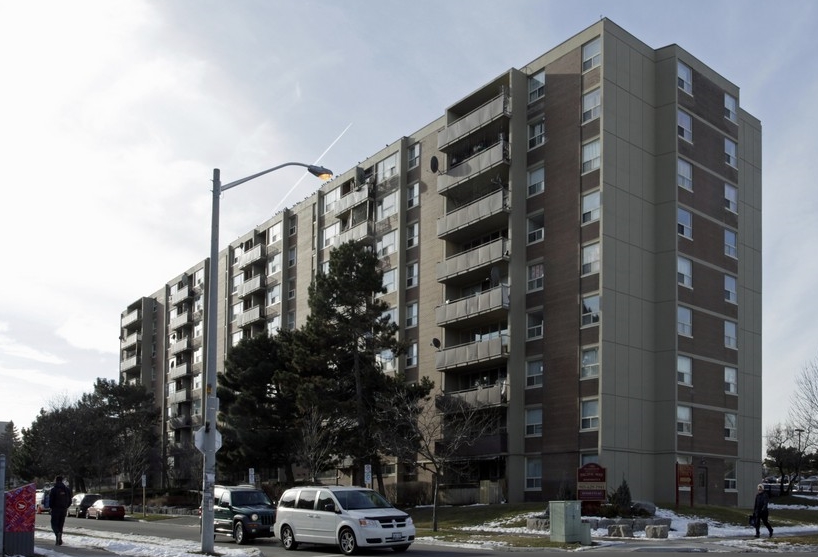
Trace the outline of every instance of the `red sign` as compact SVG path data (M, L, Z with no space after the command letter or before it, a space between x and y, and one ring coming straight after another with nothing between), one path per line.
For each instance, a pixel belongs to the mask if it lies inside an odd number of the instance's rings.
M606 469L595 463L590 463L583 466L577 470L577 498L581 501L602 501L606 500L607 491L606 476Z
M35 500L36 488L35 484L28 484L10 491L5 492L5 506L6 510L4 532L34 532L35 518Z

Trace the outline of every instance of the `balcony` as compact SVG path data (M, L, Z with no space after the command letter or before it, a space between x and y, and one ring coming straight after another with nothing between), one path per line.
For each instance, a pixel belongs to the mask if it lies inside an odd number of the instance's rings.
M441 327L455 322L472 321L504 321L509 307L509 285L502 284L489 290L446 303L435 308L437 326Z
M474 443L468 446L460 446L453 456L464 457L474 457L488 455L496 455L508 452L507 443L508 436L504 427L502 430L494 434L485 435L476 440ZM436 446L440 446L440 450L445 450L446 438L436 442Z
M140 310L135 310L131 312L122 317L121 322L121 326L124 327L136 321L140 318Z
M137 341L141 341L141 333L133 333L121 339L121 349L126 349L129 347L136 345Z
M261 262L262 263L266 263L266 246L263 244L259 244L244 253L239 258L238 265L242 269L252 264Z
M238 295L241 299L255 292L258 291L266 286L266 276L262 275L257 275L238 286Z
M237 319L237 327L244 327L252 323L260 320L264 318L264 314L262 306L255 306L239 315Z
M506 385L503 383L461 391L441 395L436 398L436 406L442 411L451 406L446 404L446 399L455 399L466 404L471 407L477 407L496 406L507 402L506 395L507 397Z
M170 305L176 305L184 301L192 296L192 291L191 287L186 285L180 288L170 296Z
M168 419L168 424L169 428L174 430L176 429L187 428L191 426L191 421L190 416L177 416Z
M491 242L452 256L437 264L437 281L441 282L454 277L468 273L475 273L485 267L501 261L506 260L510 257L510 242L505 238L499 238Z
M509 339L506 334L499 337L464 344L439 350L436 354L436 370L442 371L484 363L498 362L507 358L508 354L508 343Z
M198 427L202 425L203 425L204 421L201 414L195 414L197 415L192 415L190 418L190 423L191 427Z
M170 345L169 352L172 355L174 355L191 348L191 343L189 337L185 337L179 340L178 340Z
M333 247L337 247L338 245L352 241L356 241L364 238L374 236L374 227L370 221L365 221L343 232L334 238L333 239Z
M437 175L437 189L438 193L443 194L448 190L457 185L473 177L478 174L488 171L501 164L510 164L509 145L507 141L499 141L492 146L466 159L455 166L450 167L446 173Z
M482 224L485 229L497 229L507 227L508 214L510 210L507 191L500 189L441 217L437 221L437 237L443 239L457 232L466 232L463 230L478 222Z
M449 145L502 116L510 117L511 113L511 98L506 94L502 94L448 125L438 133L438 149L442 150Z
M367 187L363 185L358 189L352 191L346 195L342 196L335 204L334 209L336 215L340 215L348 211L352 208L367 200L369 196L369 192Z
M184 377L190 374L190 367L188 363L178 364L174 367L170 369L169 374L169 379L172 380Z
M190 400L190 390L186 388L185 389L177 390L173 392L168 394L167 399L167 404L173 404L186 402Z
M125 359L121 361L120 367L120 371L125 372L132 369L139 367L141 364L140 359L138 355L134 355Z
M183 313L178 315L170 320L169 327L170 330L175 330L190 324L192 323L192 312L186 311Z

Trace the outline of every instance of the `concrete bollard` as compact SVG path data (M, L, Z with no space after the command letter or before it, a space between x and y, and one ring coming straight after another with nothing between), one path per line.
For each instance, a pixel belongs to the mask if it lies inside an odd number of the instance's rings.
M662 525L647 525L645 529L647 539L648 538L668 538L668 526Z

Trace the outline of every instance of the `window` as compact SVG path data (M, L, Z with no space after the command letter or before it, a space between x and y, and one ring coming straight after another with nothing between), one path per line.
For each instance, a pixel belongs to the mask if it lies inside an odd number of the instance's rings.
M726 92L724 95L724 117L733 122L737 122L737 102L736 98Z
M581 420L580 429L583 430L599 429L599 400L595 398L581 401Z
M544 215L542 213L528 217L527 226L528 233L527 237L528 245L543 240L544 234Z
M599 295L593 295L582 298L581 326L585 326L597 324L599 321L600 302Z
M296 326L296 314L295 310L292 310L288 312L287 317L287 321L286 326L287 330L295 330Z
M417 262L414 262L407 265L406 270L406 284L407 288L411 288L417 286L419 281L419 266Z
M539 338L543 337L543 314L542 310L529 312L527 315L527 340Z
M599 190L586 194L582 198L582 223L583 225L587 223L599 220L600 214L600 192Z
M678 234L688 239L692 239L692 214L688 211L681 208L677 208L677 230Z
M724 245L725 243L724 251L725 255L733 258L737 258L737 235L735 231L727 229L725 229L724 236Z
M526 490L539 490L542 486L542 460L538 457L526 457Z
M527 408L525 411L525 435L527 436L542 435L542 408Z
M692 409L687 406L677 406L677 433L685 435L692 435Z
M737 440L737 418L736 414L732 413L724 413L724 425L725 439L730 440Z
M297 216L291 216L289 219L288 231L290 236L296 234L297 230Z
M396 250L396 242L397 234L395 230L385 233L376 243L376 253L379 257L388 255Z
M677 159L677 184L678 186L691 191L693 190L693 167L688 161L681 159Z
M416 221L407 226L407 248L411 248L418 245L419 225Z
M294 299L296 296L296 279L291 277L288 281L288 299Z
M679 137L689 142L693 142L692 129L692 116L683 110L678 110L677 115L677 133Z
M724 339L725 347L732 349L737 349L737 324L734 322L725 319L724 326Z
M543 364L541 360L533 360L526 362L526 387L535 387L543 385Z
M393 307L390 307L382 313L382 318L388 318L388 322L391 323L396 323L397 309Z
M409 147L407 151L408 165L408 169L412 169L418 166L420 162L421 148L420 143L415 143Z
M267 294L267 305L273 305L281 302L281 288L280 284L275 284L268 289Z
M233 305L231 309L231 321L235 321L239 315L243 312L243 302L239 302L239 303Z
M737 369L733 367L725 366L724 369L724 387L725 393L732 394L737 394Z
M418 302L412 302L406 305L406 328L417 326L418 324Z
M407 208L415 207L419 205L419 182L417 182L412 184L407 187Z
M376 364L380 365L382 371L394 371L395 367L394 362L394 352L390 349L384 349L375 355ZM408 349L407 351L407 361L408 359Z
M724 142L725 156L725 161L728 165L732 167L737 168L737 143L726 137Z
M582 46L582 71L584 72L600 65L601 59L601 39L598 37Z
M598 169L600 165L600 142L598 138L582 146L582 173L586 173Z
M413 342L407 347L406 352L406 367L412 367L417 366L418 362L418 347L417 342Z
M693 270L691 261L685 257L677 256L677 280L678 284L692 289L692 274Z
M288 251L288 266L291 267L295 266L297 262L297 251L296 247L291 247Z
M391 269L383 272L383 285L387 293L395 291L396 287L396 273L395 269Z
M529 77L528 83L529 93L529 103L534 101L544 96L545 74L545 70L543 70Z
M736 187L726 183L724 185L724 196L725 208L729 211L737 214L738 210L738 191Z
M340 197L340 188L337 187L325 193L322 199L323 208L322 213L323 214L332 210Z
M281 264L282 254L279 252L274 254L268 262L268 275L272 275L276 273L281 271Z
M737 302L737 278L730 275L724 274L724 297L725 301L736 304Z
M736 466L735 461L729 460L724 460L724 490L737 490L737 481Z
M232 277L232 287L231 291L234 295L239 291L239 287L243 284L244 280L244 276L242 272ZM173 318L176 310L174 309L170 317Z
M397 192L392 192L376 202L376 220L380 221L397 212Z
M545 176L544 171L544 167L542 166L528 170L528 196L532 196L544 191L544 182Z
M683 336L692 337L692 309L682 306L678 306L677 311L677 330L678 334Z
M601 89L598 88L583 95L582 102L582 122L583 124L599 117L601 112Z
M333 239L339 234L340 230L340 222L334 222L334 223L325 228L323 233L324 237L323 246L325 248L333 244Z
M377 183L380 183L397 173L398 153L394 153L376 164L376 175Z
M243 330L239 330L239 331L234 332L231 337L231 346L236 346L242 340L243 336ZM173 383L172 382L170 386L175 388L175 384Z
M581 363L580 374L580 378L590 378L599 376L599 369L600 365L599 360L599 348L595 346L595 347L584 348L581 353L580 365Z
M540 122L529 124L528 129L528 148L531 149L543 144L545 141L545 131L544 122L540 121Z
M268 336L276 336L280 328L281 323L281 319L279 315L273 315L267 322L267 328Z
M527 291L530 292L543 289L544 273L544 267L542 263L528 264L527 273Z
M691 68L679 60L677 66L677 79L679 88L688 94L692 95L692 80L693 76Z
M581 274L586 275L599 272L600 268L600 246L599 242L595 242L595 243L587 245L582 248L582 259Z
M281 234L282 224L281 222L277 222L270 227L268 231L268 243L271 244L281 239Z
M692 358L685 356L677 356L677 382L684 385L692 385Z

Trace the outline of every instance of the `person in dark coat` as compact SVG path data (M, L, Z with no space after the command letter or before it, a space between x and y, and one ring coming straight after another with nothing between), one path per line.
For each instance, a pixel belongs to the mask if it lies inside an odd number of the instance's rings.
M755 537L758 538L760 534L760 528L762 521L768 530L770 539L773 535L773 529L770 524L768 519L769 515L768 505L769 503L769 495L764 489L764 485L760 484L758 486L753 510L754 524L756 532Z
M62 545L62 534L68 508L72 499L72 494L70 488L64 484L62 476L58 475L55 479L55 484L50 491L49 496L51 526L56 538L56 545Z

